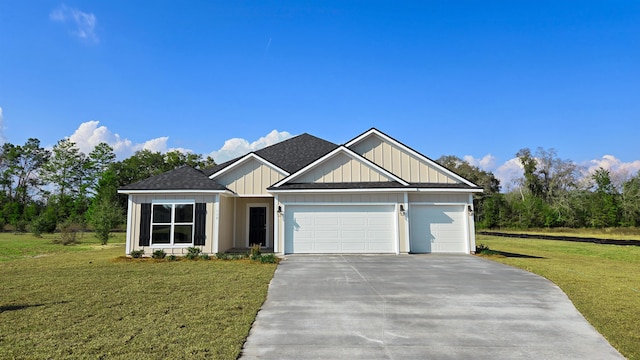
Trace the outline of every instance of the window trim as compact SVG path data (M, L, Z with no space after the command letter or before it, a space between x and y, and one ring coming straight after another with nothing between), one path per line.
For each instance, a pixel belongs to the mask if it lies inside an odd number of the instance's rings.
M185 248L194 246L195 240L195 216L196 204L195 200L154 200L151 204L150 235L149 246L157 248ZM171 205L171 223L154 223L154 211L156 205ZM169 243L154 243L153 234L153 229L154 225L170 225L170 239ZM175 225L191 225L191 241L188 243L175 243ZM192 222L175 222L176 205L192 205Z

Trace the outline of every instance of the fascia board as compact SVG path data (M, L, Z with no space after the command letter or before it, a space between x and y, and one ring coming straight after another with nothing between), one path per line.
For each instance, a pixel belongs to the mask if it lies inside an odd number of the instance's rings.
M271 168L280 173L284 176L289 176L289 173L259 156L254 153L249 153L242 158L232 164L209 176L210 179L214 179L225 174L230 171L252 159L256 160L261 163L270 168Z
M368 137L371 135L375 135L381 138L385 141L390 142L398 146L404 150L424 161L437 168L442 171L448 175L453 177L468 185L473 186L478 186L473 183L452 171L430 159L424 155L416 151L404 144L398 141L378 130L378 129L373 128L368 131L348 142L345 146L350 147Z
M385 193L392 192L414 192L418 189L412 188L362 188L358 189L272 189L267 191L271 193L277 194L312 193L357 193L364 192L368 193L375 192L381 192Z
M304 174L315 167L328 160L339 153L342 152L355 160L360 161L379 172L406 186L410 184L376 164L352 151L345 146L341 145L332 151L308 165L273 185L273 187L278 187Z
M480 193L484 191L482 188L468 189L443 188L419 188L418 187L417 192L439 192L446 193L451 192L472 193Z
M483 192L483 189L454 189L432 188L361 188L359 189L272 189L267 191L271 193L283 194L286 193L290 194L295 193L346 193L369 192L405 192L409 193L418 192L447 193L470 193Z
M139 194L234 194L228 190L188 190L190 189L182 190L134 190L124 190L118 190L117 193L122 194L134 195Z

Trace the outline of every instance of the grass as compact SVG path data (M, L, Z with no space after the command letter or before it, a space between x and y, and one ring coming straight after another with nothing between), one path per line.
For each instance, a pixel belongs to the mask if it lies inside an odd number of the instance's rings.
M104 247L91 243L72 246L50 245L51 239L0 234L0 255L5 260L0 263L0 275L3 280L3 290L0 294L0 358L106 358L110 359L151 358L199 358L236 359L245 340L256 314L266 297L268 284L277 265L247 261L180 261L123 259L124 245L118 244Z
M505 233L528 234L560 236L583 237L617 240L640 240L640 228L636 227L618 227L614 228L604 228L600 229L590 228L535 228L524 230L514 230L510 229L504 230L495 230L497 232ZM492 230L485 230L488 231L494 231Z
M0 233L0 262L30 257L38 257L51 254L83 251L91 249L103 248L92 233L79 234L77 237L79 243L75 245L71 245L63 246L59 244L54 244L53 241L60 238L60 234L44 234L42 238L38 238L28 233L21 234L5 233ZM116 233L109 241L110 246L117 244L124 244L125 238L125 233Z
M640 359L640 247L632 247L558 241L507 238L477 235L477 243L485 245L499 254L487 257L493 260L520 268L540 275L552 281L563 290L586 319L619 351L629 359Z

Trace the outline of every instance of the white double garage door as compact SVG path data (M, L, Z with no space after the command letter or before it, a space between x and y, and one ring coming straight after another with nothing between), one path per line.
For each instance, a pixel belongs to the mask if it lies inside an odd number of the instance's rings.
M287 205L284 218L285 236L285 253L331 254L350 253L397 253L399 249L398 227L406 224L399 223L395 205ZM464 205L410 205L408 213L409 219L410 252L415 253L448 252L461 253L468 252Z

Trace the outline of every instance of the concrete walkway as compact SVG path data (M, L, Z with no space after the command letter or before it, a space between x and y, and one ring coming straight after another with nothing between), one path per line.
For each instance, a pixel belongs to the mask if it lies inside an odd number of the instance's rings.
M281 262L271 283L267 299L257 317L243 350L242 359L563 359L619 359L623 358L578 312L563 292L548 280L521 270L469 255L441 255L309 256L295 255Z

